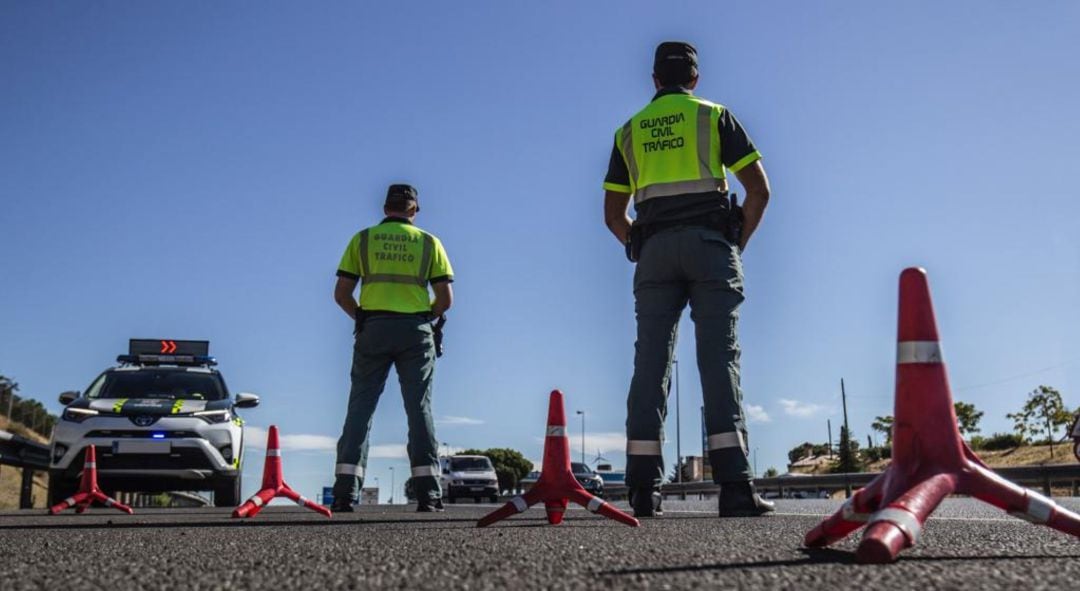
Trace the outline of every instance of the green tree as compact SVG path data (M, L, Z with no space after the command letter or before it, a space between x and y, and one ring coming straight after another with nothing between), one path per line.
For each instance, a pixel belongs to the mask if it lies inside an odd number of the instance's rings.
M776 478L779 474L778 470L774 467L770 467L765 470L763 477L766 478Z
M980 430L978 424L985 413L977 410L974 404L962 402L954 402L954 408L958 424L958 428L962 436L977 434Z
M491 448L484 451L473 449L463 451L460 455L482 455L488 457L494 466L501 490L516 490L519 482L533 469L533 463L517 450L506 448Z
M1028 399L1020 412L1007 414L1007 418L1014 420L1014 430L1022 439L1026 439L1029 435L1034 439L1044 435L1050 447L1051 457L1053 457L1053 440L1058 429L1069 425L1072 421L1072 415L1064 405L1060 392L1052 387L1040 385L1028 395Z
M839 461L835 467L835 472L844 473L858 472L862 471L863 467L858 454L858 442L851 437L846 427L841 426L838 450Z
M871 425L872 430L882 433L885 437L886 445L891 447L893 433L894 417L890 415L876 417Z

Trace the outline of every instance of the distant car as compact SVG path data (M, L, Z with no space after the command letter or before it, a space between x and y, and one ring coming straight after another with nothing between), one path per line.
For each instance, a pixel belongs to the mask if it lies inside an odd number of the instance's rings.
M488 457L476 455L457 455L440 458L441 482L444 498L454 504L458 498L472 498L478 503L485 498L493 503L498 501L499 487L495 469Z
M596 496L602 497L604 493L604 480L586 464L578 462L572 462L571 465L572 472L575 478L582 486L587 491Z
M1070 431L1070 435L1074 441L1074 454L1077 459L1080 460L1080 413L1078 413L1074 419L1074 422Z
M530 471L526 476L519 480L519 487L523 490L527 490L533 486L539 479L540 475L540 471Z
M96 448L98 477L103 490L151 492L212 490L216 507L236 506L240 502L243 453L243 422L236 409L257 407L259 399L255 394L239 393L232 399L213 358L208 356L209 341L131 340L128 355L118 356L119 365L102 372L84 392L64 392L59 399L65 407L54 430L51 443L52 460L49 473L49 501L51 506L74 494L84 465L84 450L92 443Z

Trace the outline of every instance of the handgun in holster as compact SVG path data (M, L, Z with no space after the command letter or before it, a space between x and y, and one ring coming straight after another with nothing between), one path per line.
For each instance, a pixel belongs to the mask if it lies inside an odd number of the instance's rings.
M433 326L433 333L436 358L442 357L444 351L443 348L443 328L447 320L445 315L441 315L436 321Z
M728 196L728 205L729 209L725 226L724 231L725 238L734 246L738 247L741 242L744 221L743 208L739 204L737 194L731 193Z
M638 262L645 237L644 232L645 227L635 221L631 226L625 246L627 259L631 262Z

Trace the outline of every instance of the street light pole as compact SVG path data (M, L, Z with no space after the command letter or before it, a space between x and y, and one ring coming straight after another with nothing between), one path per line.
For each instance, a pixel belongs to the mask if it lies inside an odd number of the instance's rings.
M676 403L676 447L677 459L676 482L683 482L682 473L681 438L681 424L679 374L679 366L677 358L672 360L675 367L675 381Z
M575 413L581 416L581 440L582 444L581 459L582 464L585 464L585 411L579 410Z
M390 496L387 504L394 504L394 491L395 485L394 476L394 467L390 465L389 469L391 474L391 483Z

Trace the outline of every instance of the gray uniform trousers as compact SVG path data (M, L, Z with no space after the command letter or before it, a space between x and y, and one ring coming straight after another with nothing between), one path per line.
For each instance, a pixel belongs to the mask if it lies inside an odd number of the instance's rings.
M752 475L747 455L747 434L740 387L739 359L740 353L737 334L738 307L744 299L741 256L737 248L728 243L718 230L689 226L664 230L650 237L641 252L634 277L634 288L637 322L634 373L628 397L626 482L628 486L645 488L659 485L665 478L661 449L671 366L680 315L689 301L695 327L698 367L702 383L708 452L715 482L747 481Z
M412 487L419 500L434 500L441 497L436 439L431 411L431 399L435 362L435 350L432 322L418 316L389 316L368 318L355 342L351 377L352 383L345 422L337 447L334 498L356 500L362 484L367 459L372 418L392 364L397 371L408 422L408 454L411 466Z

